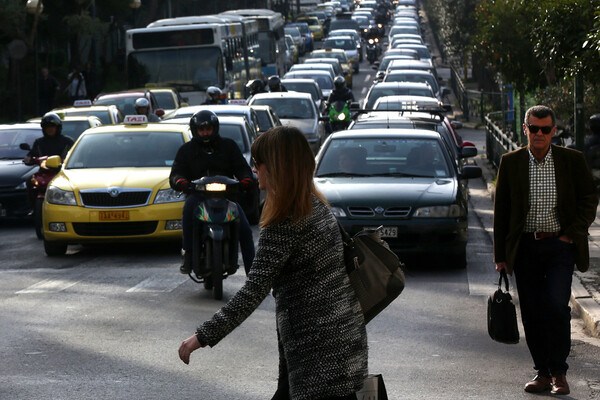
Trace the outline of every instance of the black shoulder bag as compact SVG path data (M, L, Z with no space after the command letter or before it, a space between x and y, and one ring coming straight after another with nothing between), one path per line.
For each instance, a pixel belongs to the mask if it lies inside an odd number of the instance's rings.
M498 284L498 288L488 299L487 319L489 336L494 340L501 343L510 344L515 344L519 342L519 335L516 312L516 309L511 296L508 292L509 288L508 278L506 272L502 269ZM502 280L506 281L505 282L506 293L502 291Z
M344 260L349 277L363 311L366 324L389 305L403 291L405 284L405 278L401 268L402 264L395 253L390 250L389 246L380 236L378 230L364 230L358 233L354 237L350 237L338 222L344 246Z

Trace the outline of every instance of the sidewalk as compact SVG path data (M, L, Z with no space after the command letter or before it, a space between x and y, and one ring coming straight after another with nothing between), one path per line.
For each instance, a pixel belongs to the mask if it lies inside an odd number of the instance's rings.
M600 206L598 207L596 218L589 229L590 261L590 269L584 273L575 271L572 288L571 305L573 314L581 318L589 335L600 338ZM476 164L481 167L483 174L482 178L486 183L492 202L494 198L494 186L492 182L496 175L495 167L485 158L485 154L475 158Z

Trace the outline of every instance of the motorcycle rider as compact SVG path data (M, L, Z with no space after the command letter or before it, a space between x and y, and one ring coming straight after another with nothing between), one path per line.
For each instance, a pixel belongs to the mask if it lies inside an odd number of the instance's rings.
M135 107L136 114L140 115L144 115L148 118L148 122L158 122L160 121L159 117L155 114L149 112L150 107L149 102L146 98L142 97L137 99L136 100L134 105Z
M44 136L35 140L31 149L22 161L28 165L33 165L32 157L38 157L58 155L63 159L65 158L68 152L74 143L73 139L67 136L62 135L62 122L59 116L56 113L50 112L43 116L40 124Z
M281 84L281 80L279 76L277 75L273 75L268 78L268 82L269 92L287 92L287 90L283 84Z
M588 162L588 164L592 170L600 169L600 114L593 114L589 119L589 126L592 134L585 138L584 145L584 153Z
M334 89L331 91L327 101L329 107L337 101L343 101L345 102L349 100L353 102L355 101L352 91L346 87L346 83L344 77L338 75L334 80Z
M248 82L246 86L249 96L250 97L254 96L255 94L264 93L266 92L264 83L262 79L255 79L253 80Z
M222 98L222 93L221 89L215 86L211 86L207 88L206 92L207 96L205 101L201 105L206 105L225 104L226 100Z
M40 124L43 132L43 137L36 139L27 155L23 158L23 163L27 165L34 165L33 157L53 156L58 154L63 160L74 143L73 139L67 136L62 135L62 122L60 118L56 113L48 112L43 116ZM27 182L28 196L28 200L32 205L36 194L33 189L32 183L29 179Z
M219 133L219 121L217 116L214 112L207 110L202 110L197 112L191 117L189 125L193 136L192 140L182 145L175 156L169 179L170 184L173 189L188 194L183 209L182 223L183 227L183 246L184 254L180 272L187 275L192 271L193 225L193 211L203 198L201 194L191 191L191 182L204 176L217 175L222 175L239 180L243 190L250 190L252 186L252 172L237 145L232 139L221 137ZM255 252L251 229L248 221L240 205L238 204L240 215L240 246L245 269L247 274L253 261Z

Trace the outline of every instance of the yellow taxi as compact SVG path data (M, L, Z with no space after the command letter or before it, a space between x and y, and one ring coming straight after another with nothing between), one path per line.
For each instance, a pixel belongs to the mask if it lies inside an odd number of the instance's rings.
M311 58L336 58L339 60L348 88L352 88L353 78L353 69L348 59L344 50L340 49L328 48L316 50L311 53Z
M91 100L76 100L72 107L62 107L53 109L52 111L60 115L61 119L65 116L95 116L99 118L104 125L113 124L118 124L123 122L124 116L122 112L114 105L92 105Z
M302 16L297 18L296 22L306 22L309 26L309 28L315 40L322 40L324 36L323 27L319 20L316 16Z
M43 231L45 252L49 256L65 255L69 244L104 242L180 240L182 232L181 221L184 196L170 188L168 180L172 164L178 149L192 138L188 125L148 123L145 115L126 116L123 124L88 129L78 139L62 164L59 157L51 157L46 161L49 167L60 168L60 172L51 182L47 190L43 208Z

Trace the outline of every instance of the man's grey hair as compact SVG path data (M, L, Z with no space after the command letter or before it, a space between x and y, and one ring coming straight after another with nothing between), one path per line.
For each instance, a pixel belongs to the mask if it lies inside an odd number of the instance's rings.
M537 105L528 109L525 114L524 121L525 124L528 124L530 116L532 115L537 118L541 119L551 115L552 121L552 126L556 126L556 117L554 111L550 108L544 105Z

